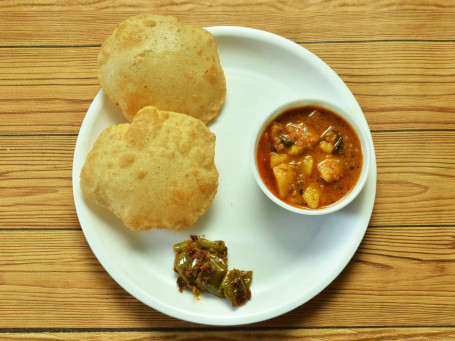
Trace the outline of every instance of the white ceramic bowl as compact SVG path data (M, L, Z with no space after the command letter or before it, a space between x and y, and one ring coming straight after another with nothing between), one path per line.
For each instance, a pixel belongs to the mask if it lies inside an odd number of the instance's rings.
M346 111L334 104L324 100L318 99L298 99L282 104L270 112L257 127L254 131L251 146L250 154L252 170L257 183L263 192L274 202L287 210L301 214L310 215L321 215L331 213L341 209L353 201L365 185L369 171L371 158L371 148L368 142L368 137L369 133L368 128L360 124ZM257 148L260 137L265 128L280 114L290 109L303 106L317 106L329 109L337 114L346 120L356 132L361 144L363 159L363 163L361 173L358 181L354 188L344 197L340 200L333 204L324 208L319 209L301 208L287 204L274 195L265 185L262 180L258 170L256 158Z

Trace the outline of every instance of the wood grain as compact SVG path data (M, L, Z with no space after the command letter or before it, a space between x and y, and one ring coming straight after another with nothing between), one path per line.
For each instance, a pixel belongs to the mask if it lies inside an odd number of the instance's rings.
M341 10L335 11L330 10L330 4L338 1L321 1L319 7L307 8L308 2L281 2L272 1L266 2L244 2L226 6L229 2L218 1L218 4L206 5L196 2L175 2L165 5L161 2L147 2L147 6L135 9L109 6L107 1L105 8L99 10L90 5L80 6L76 9L60 5L68 2L58 2L60 9L32 10L27 6L25 10L0 7L0 46L74 46L100 44L112 31L118 23L130 16L145 12L179 17L186 23L201 26L244 26L268 31L298 42L397 40L445 40L453 42L455 27L453 23L453 2L451 8L432 11L394 11L392 7L386 12L371 10L345 11ZM438 1L440 7L452 2ZM368 2L371 7L375 2Z
M84 340L88 341L95 340L103 340L107 339L112 340L134 341L143 340L173 340L177 341L182 340L188 341L197 340L269 340L273 341L280 340L300 340L303 338L314 341L321 340L333 341L338 340L362 341L369 340L408 340L412 341L441 340L449 340L455 338L455 330L452 328L405 328L338 328L334 330L318 329L286 329L282 330L266 329L258 331L256 330L244 330L238 331L234 329L215 331L203 331L187 330L178 332L172 331L138 331L134 332L124 331L100 332L63 332L23 333L18 332L12 333L0 333L1 340L28 340L32 339L37 341L56 340Z
M339 74L354 94L363 110L372 130L455 129L455 91L455 43L427 42L400 43L396 42L379 42L375 43L307 44L302 45L320 57ZM77 134L86 112L100 88L97 78L96 59L99 47L85 47L83 48L64 48L2 49L0 55L0 86L3 90L0 94L0 112L2 116L0 123L0 134Z
M0 134L77 134L83 119L90 105L100 88L97 77L96 64L97 48L71 49L41 49L6 49L0 50L0 86L3 90L0 94L0 101L2 118L0 122Z
M378 166L378 172L377 195L372 218L369 224L378 226L389 225L449 225L454 226L455 218L453 211L455 196L450 189L455 187L455 161L452 150L455 146L455 131L441 131L436 134L429 132L398 132L394 133L382 132L373 134Z
M67 1L63 2L54 0L37 1L25 0L5 0L1 2L0 8L13 11L30 10L71 10L75 11L80 10L116 11L133 10L147 10L151 11L159 10L176 12L185 10L188 11L198 11L208 7L216 8L220 11L244 10L253 9L259 10L263 13L270 11L294 11L298 12L309 11L346 11L365 12L374 11L381 12L399 11L403 12L408 11L455 11L455 6L451 1L435 0L415 0L411 2L391 0L380 0L372 2L360 0L320 1L295 2L291 0L252 0L247 3L241 0L233 0L226 2L219 0L199 0L190 2L185 0L175 0L171 2L164 0L158 0L151 2L144 0L133 1L123 0L87 0Z
M79 228L72 195L72 162L76 136L28 136L16 137L0 137L0 228Z
M455 228L438 228L426 227L414 228L398 227L394 228L370 228L354 258L338 278L313 300L289 313L266 322L254 324L254 328L281 328L306 327L343 328L367 326L373 327L402 326L455 326L455 269L452 265L455 260ZM2 230L0 234L0 328L135 328L167 329L182 328L205 328L204 326L178 321L162 314L142 304L119 287L102 268L90 250L81 231L12 231ZM172 276L172 264L169 269Z

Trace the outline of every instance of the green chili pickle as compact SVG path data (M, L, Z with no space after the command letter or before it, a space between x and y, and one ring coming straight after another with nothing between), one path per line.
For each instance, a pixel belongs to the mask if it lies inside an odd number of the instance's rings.
M174 271L178 274L177 283L181 293L185 287L191 289L196 296L202 293L208 292L221 298L225 297L229 299L233 306L238 306L243 304L250 299L251 293L249 289L252 279L252 271L241 271L234 269L228 273L228 261L227 256L228 250L223 241L212 241L192 235L191 239L174 245L173 249L176 253L174 263Z
M251 298L251 294L250 287L252 280L252 271L241 271L237 269L232 269L234 270L229 271L222 282L220 288L220 292L222 292L225 297L231 301L232 306L239 306L244 304Z

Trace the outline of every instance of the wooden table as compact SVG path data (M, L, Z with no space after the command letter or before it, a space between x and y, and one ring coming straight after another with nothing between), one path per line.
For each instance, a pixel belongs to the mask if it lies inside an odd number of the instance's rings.
M288 0L228 1L103 1L5 0L0 3L0 339L161 339L241 339L272 340L305 337L328 340L401 339L455 339L455 0L378 1L294 1ZM187 23L203 26L228 25L247 26L272 32L297 42L317 55L336 71L352 91L363 109L373 135L378 165L377 198L367 233L355 256L339 277L320 294L308 303L282 316L253 325L217 328L176 320L146 306L127 293L107 274L93 254L81 230L73 203L71 174L73 153L80 125L91 102L100 88L96 74L96 57L101 43L122 19L141 12L175 15Z

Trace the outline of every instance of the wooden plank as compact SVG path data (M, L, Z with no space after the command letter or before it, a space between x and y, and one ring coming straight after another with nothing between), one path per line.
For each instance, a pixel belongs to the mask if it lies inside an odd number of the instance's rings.
M372 218L370 222L370 226L399 225L455 225L455 213L453 209L455 202L455 193L447 189L455 188L455 175L452 171L455 167L455 131L435 132L415 131L417 132L378 132L373 134L378 166L377 194ZM72 196L72 160L76 136L8 136L0 138L0 167L1 171L0 198L0 228L79 228Z
M437 0L416 0L412 1L380 0L372 2L359 0L353 1L312 1L305 3L295 3L291 0L276 0L272 2L260 0L252 0L247 3L241 0L232 0L227 3L221 0L202 0L194 1L176 0L171 2L164 0L156 0L151 3L146 0L138 0L134 1L122 0L104 1L106 0L83 0L62 2L53 0L43 0L38 2L27 0L3 0L0 6L1 9L13 11L32 10L40 10L44 9L53 11L58 10L69 10L73 11L82 10L114 11L133 10L160 10L164 11L171 10L176 12L184 10L200 10L209 6L218 8L223 11L246 9L259 9L263 12L267 12L267 10L280 11L293 10L298 11L335 11L340 10L345 11L364 12L377 11L381 12L398 11L455 11L455 6L451 1Z
M453 210L455 202L455 195L451 189L455 187L455 160L452 156L455 145L455 131L433 133L429 132L398 132L392 133L382 132L373 134L378 166L377 192L373 215L370 224L379 226L386 225L454 225L455 217Z
M0 333L1 340L28 340L32 339L37 341L56 340L74 341L81 340L119 340L126 341L149 340L225 340L229 334L229 340L255 340L264 341L268 340L272 341L279 340L300 340L303 338L311 338L311 340L348 340L352 341L371 340L417 340L421 341L432 340L449 340L455 338L455 333L454 328L443 327L439 328L434 327L432 328L421 327L415 328L404 327L402 328L352 328L322 329L283 329L239 330L234 328L218 331L203 331L187 330L178 332L172 331L138 331L132 332L128 331L112 332L80 332L76 331L70 332L18 333Z
M372 130L444 129L455 129L455 117L452 112L455 105L455 43L427 42L320 44L304 44L302 45L317 55L336 71L346 83L358 100L364 112ZM96 59L99 47L65 48L2 49L0 55L0 101L1 107L0 134L76 134L92 100L100 89L97 78Z
M68 2L56 2L56 7L39 5L22 9L0 2L5 7L0 7L0 46L86 45L99 44L109 35L117 24L128 17L145 12L166 15L178 16L186 23L203 27L208 26L238 26L251 27L272 32L298 42L335 41L406 40L412 39L425 40L453 40L455 29L453 22L453 2L438 1L438 8L430 11L395 11L391 5L388 10L377 10L382 7L380 2L361 2L367 6L372 6L371 10L349 10L360 5L360 2L346 2L336 9L331 9L331 4L336 4L341 2L300 2L288 1L284 2L268 1L231 3L220 1L216 4L211 4L172 1L172 3L153 1L133 8L112 5L104 0L100 9L89 4L65 7Z
M25 136L21 137L0 137L0 144L0 228L79 228L72 195L72 162L76 136Z
M83 119L90 105L100 88L97 77L96 66L96 57L99 50L94 48L76 49L5 49L0 51L0 85L3 90L0 94L0 101L2 118L0 122L0 134L77 134Z
M313 300L289 313L271 320L249 326L256 328L339 328L413 326L455 326L455 269L452 265L455 260L455 228L437 228L427 227L415 228L397 227L393 228L370 228L353 259L338 278ZM165 329L188 328L203 329L207 327L176 320L166 316L142 304L120 288L99 265L88 246L81 231L12 231L2 230L0 234L0 329L29 328L95 328L132 328Z

